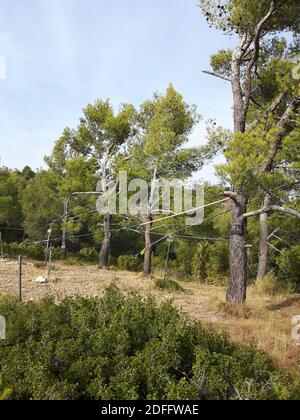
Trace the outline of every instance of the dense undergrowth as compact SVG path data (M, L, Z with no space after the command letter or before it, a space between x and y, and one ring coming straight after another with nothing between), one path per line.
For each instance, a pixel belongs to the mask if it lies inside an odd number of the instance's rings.
M79 298L67 299L58 305L50 298L37 303L20 304L10 298L0 299L0 312L7 320L7 339L0 342L0 365L1 369L0 398L13 400L30 399L38 400L83 399L196 399L204 400L251 399L291 399L299 397L299 388L289 376L273 366L265 354L248 345L240 347L231 344L226 335L219 335L201 324L190 322L173 308L170 303L158 308L152 299L143 300L140 296L133 294L125 296L113 284L102 299L89 299Z

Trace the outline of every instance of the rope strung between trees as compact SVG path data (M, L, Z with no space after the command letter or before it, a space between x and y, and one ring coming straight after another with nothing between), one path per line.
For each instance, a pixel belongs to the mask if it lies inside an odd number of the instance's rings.
M194 212L205 208L211 207L211 206L223 203L230 201L230 198L226 198L212 203L206 204L208 205L203 205L197 208L185 211L181 213L174 215L169 216L151 221L146 222L139 225L140 226L144 226L162 221L170 219Z
M230 198L224 198L226 199L219 200L197 208L183 212L178 214L165 217L148 222L137 225L134 227L139 227L158 222L177 217L202 209L207 208L212 206L230 201ZM51 243L60 241L63 237L59 237L51 239L37 241L28 241L24 244L43 244L48 242L52 242ZM184 239L199 240L227 240L224 238L207 238L185 237L181 235L176 236ZM136 233L142 234L143 233L126 226L125 227L111 231L116 233L124 230L127 231L132 231ZM95 234L85 234L83 235L70 235L68 238L73 239L85 237L91 237ZM167 238L169 236L169 232L168 234L164 236L159 240L150 245L153 246ZM163 235L158 233L154 233L154 235ZM60 218L51 223L51 224L60 219ZM203 221L210 219L209 218ZM158 229L159 227L155 228ZM216 217L219 215L215 216Z

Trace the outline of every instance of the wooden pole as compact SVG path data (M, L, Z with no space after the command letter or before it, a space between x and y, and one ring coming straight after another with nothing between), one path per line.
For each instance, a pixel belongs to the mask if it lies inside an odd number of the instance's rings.
M64 210L63 223L62 236L61 255L62 259L65 260L67 255L67 227L66 225L68 221L68 213L69 215L68 209L69 197L65 197L64 200Z
M53 249L51 245L49 253L48 272L48 280L49 282L51 272L52 260L52 251Z
M168 239L168 249L165 265L164 282L165 284L167 280L168 270L168 265L170 253L172 242L173 244L173 238L170 236Z
M20 256L18 257L18 261L19 273L18 271L19 277L18 275L19 279L19 301L22 302L22 264L23 260L22 256Z
M51 225L50 227L47 233L48 233L47 243L46 248L45 263L45 267L47 265L48 255L50 241L52 230Z

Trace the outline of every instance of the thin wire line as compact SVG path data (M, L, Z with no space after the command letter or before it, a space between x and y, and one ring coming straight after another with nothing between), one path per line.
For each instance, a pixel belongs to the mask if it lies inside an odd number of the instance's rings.
M220 204L224 202L227 202L231 199L227 198L226 199L220 200L215 202L200 206L200 207L194 209L188 210L178 214L169 216L159 219L148 222L143 223L139 226L144 226L149 224L156 223L160 221L162 221L173 218L178 217L182 215L194 212L198 210L202 209L215 205Z

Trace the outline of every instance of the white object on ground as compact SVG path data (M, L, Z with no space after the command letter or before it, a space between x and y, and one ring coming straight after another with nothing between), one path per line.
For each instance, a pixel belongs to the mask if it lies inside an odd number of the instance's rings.
M36 283L39 284L44 284L48 283L48 277L46 276L40 276L36 278Z
M8 261L4 259L5 260L0 259L0 265L3 266L12 266L17 265L17 262L12 261Z

